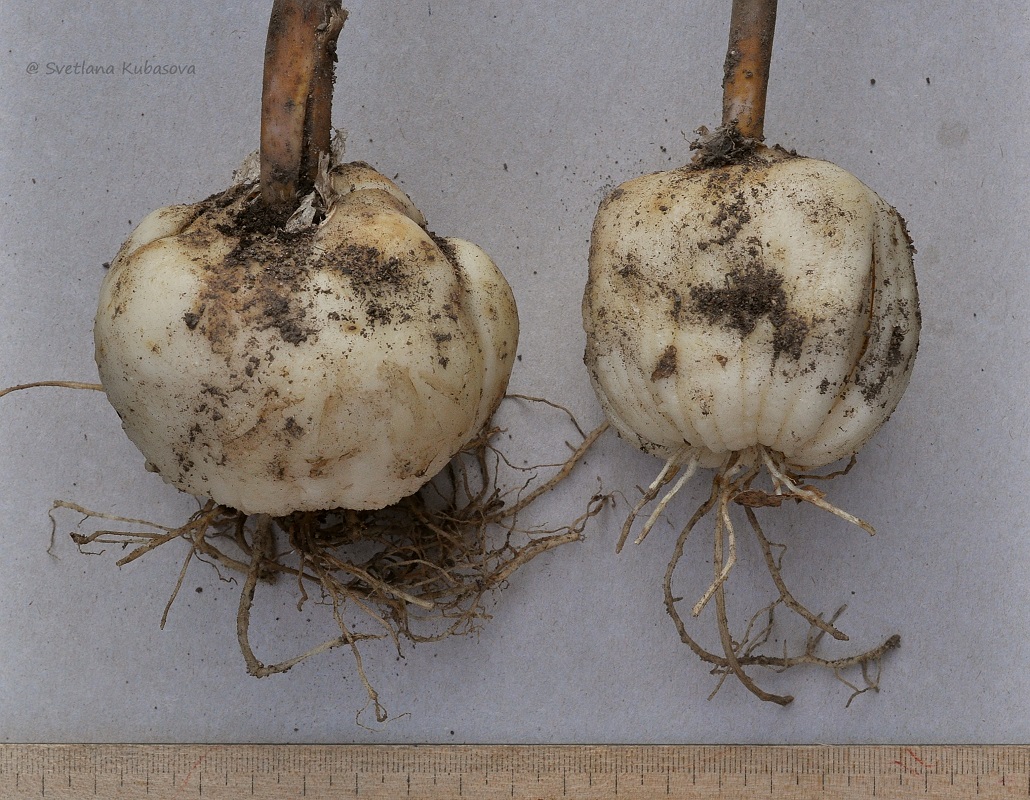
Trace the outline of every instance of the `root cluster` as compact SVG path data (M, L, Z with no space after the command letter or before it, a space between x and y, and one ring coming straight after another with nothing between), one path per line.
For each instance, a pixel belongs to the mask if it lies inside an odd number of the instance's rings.
M852 691L847 706L861 693L878 689L882 656L900 645L900 637L894 634L873 649L843 657L829 658L819 655L820 646L826 634L841 642L849 639L835 624L847 606L842 606L828 619L809 610L794 597L783 579L781 564L786 547L767 539L754 509L779 506L786 500L810 503L874 534L869 524L825 501L825 493L804 481L837 477L851 468L824 476L796 474L782 456L761 446L731 456L715 474L709 498L701 504L679 534L663 582L666 609L674 623L682 641L720 677L712 696L731 675L760 699L785 705L793 701L792 695L778 695L763 690L747 672L746 667L763 667L778 671L805 665L827 668ZM691 635L677 605L683 599L673 591L673 581L690 533L705 516L714 512L715 522L713 545L714 580L690 611L695 619L713 599L721 652L709 651ZM736 532L730 511L733 504L741 507L762 551L766 567L777 592L777 598L753 614L739 638L732 634L727 613L725 585L737 558ZM682 476L662 498L634 541L642 542L672 498L698 468L699 453L687 447L672 457L627 517L617 548L622 548L638 515L683 470ZM783 607L802 618L810 627L802 650L790 653L785 642L780 654L762 650L772 639L776 611ZM773 485L770 491L754 488L755 480L765 472Z
M175 528L98 513L63 501L54 506L80 512L87 519L113 521L137 527L134 531L97 530L91 533L75 532L71 536L81 550L106 542L132 549L116 563L125 565L173 541L183 540L190 545L161 623L162 627L193 560L201 560L243 577L236 620L237 638L249 674L259 677L285 672L302 661L335 648L349 647L359 676L379 723L388 716L366 671L360 648L364 641L388 639L399 649L403 642L421 643L472 632L490 615L483 604L487 595L504 585L512 574L538 555L581 538L587 521L605 507L607 496L595 493L576 518L559 527L524 525L519 519L538 498L555 487L571 473L606 426L586 434L564 408L580 439L563 463L530 468L514 466L494 444L499 428L485 429L439 476L414 495L385 510L362 512L342 510L297 513L283 518L245 514L209 501L184 524ZM253 649L251 614L258 588L279 582L293 587L299 609L309 602L325 605L331 614L338 634L305 651L274 663L263 661ZM501 479L521 474L520 482L511 487ZM550 467L549 478L539 474Z

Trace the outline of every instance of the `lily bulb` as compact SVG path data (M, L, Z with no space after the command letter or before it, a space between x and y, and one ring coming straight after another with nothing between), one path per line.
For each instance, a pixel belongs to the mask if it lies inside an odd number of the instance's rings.
M128 435L163 479L184 491L242 511L280 516L296 511L383 508L417 491L482 430L505 394L518 340L518 319L512 291L492 261L479 247L461 239L435 237L404 191L366 164L346 163L323 169L304 215L284 227L267 219L254 182L242 182L200 203L166 207L146 216L122 247L104 280L94 329L97 363L104 388Z
M583 313L587 341L585 360L594 389L609 420L623 438L677 466L684 463L711 467L730 462L761 464L770 452L776 463L801 469L817 468L856 453L890 416L908 384L916 352L920 321L911 243L900 215L851 174L833 164L758 145L748 156L715 166L692 165L634 179L615 189L601 205L594 224Z

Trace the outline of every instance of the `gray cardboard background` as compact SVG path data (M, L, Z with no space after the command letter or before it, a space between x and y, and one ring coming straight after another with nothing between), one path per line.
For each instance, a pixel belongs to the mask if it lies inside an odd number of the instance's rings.
M924 323L920 354L908 395L848 476L831 485L832 500L877 525L875 539L808 508L767 515L773 536L789 544L788 578L810 607L826 611L850 603L841 625L865 646L897 630L904 646L885 661L880 693L862 695L845 711L849 689L814 669L761 678L767 687L798 696L787 710L760 703L731 681L709 702L716 681L679 641L662 607L660 582L676 530L659 524L644 545L613 554L623 504L591 525L587 541L541 558L511 581L479 636L414 648L368 647L365 664L395 720L379 732L354 723L365 696L345 651L260 681L247 677L233 637L237 586L194 564L163 632L157 626L184 552L170 550L118 570L112 556L81 556L66 536L75 516L62 515L52 556L47 511L58 497L118 514L176 523L195 507L148 472L101 395L49 389L0 400L0 741L806 742L1025 742L1030 740L1030 506L1027 499L1030 360L1027 119L1028 7L1020 0L976 7L956 0L911 3L783 0L765 128L769 141L844 165L899 208L915 238ZM601 421L582 366L579 309L590 223L600 197L624 179L686 162L693 128L717 124L729 2L459 2L377 3L355 0L341 42L334 121L349 132L349 154L394 175L440 234L464 236L482 245L505 271L519 301L523 333L512 389L565 402L587 426ZM0 385L55 378L95 381L90 330L102 268L141 216L160 205L197 200L224 187L235 164L255 146L267 4L139 1L73 5L45 0L1 1L0 184ZM610 437L540 517L566 519L598 485L628 493L657 474L657 461ZM58 75L50 65L146 63L194 65L194 75ZM267 647L270 659L295 645L293 597L270 589L262 615L282 619ZM751 548L732 579L734 601L754 607L767 601ZM549 417L524 444L527 461L551 459L570 430ZM708 492L700 478L669 509L681 521ZM698 537L696 557L703 565L709 539Z

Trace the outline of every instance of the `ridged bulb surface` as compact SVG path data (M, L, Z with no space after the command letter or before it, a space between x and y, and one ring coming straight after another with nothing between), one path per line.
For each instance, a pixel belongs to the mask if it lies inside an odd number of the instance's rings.
M105 390L127 433L154 469L177 488L248 513L280 515L303 510L383 508L418 490L480 431L504 396L517 346L518 320L512 291L490 258L477 246L459 239L440 239L429 233L422 216L398 187L366 164L339 164L327 173L325 219L287 232L264 223L255 185L238 185L201 203L163 208L144 219L121 249L103 283L95 327L96 358Z
M670 460L686 447L696 448L703 466L716 466L733 453L761 446L782 454L788 463L804 468L820 467L857 452L892 413L907 386L915 357L920 322L910 240L900 215L851 174L833 164L762 147L738 163L706 168L690 167L639 177L616 188L601 205L593 228L583 313L587 342L585 360L594 389L609 420L622 436L643 449Z

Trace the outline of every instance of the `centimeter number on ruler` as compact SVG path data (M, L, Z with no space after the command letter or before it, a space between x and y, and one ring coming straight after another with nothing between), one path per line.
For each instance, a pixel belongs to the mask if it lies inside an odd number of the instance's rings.
M0 745L0 798L7 800L54 798L58 800L207 798L213 800L244 798L328 798L453 800L457 798L531 798L535 800L609 800L613 798L706 798L790 798L848 798L1030 798L1030 746L590 746L578 745L506 746L460 745L38 745Z

